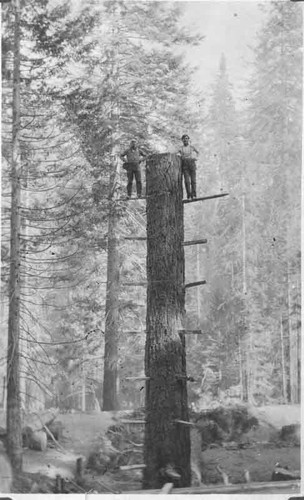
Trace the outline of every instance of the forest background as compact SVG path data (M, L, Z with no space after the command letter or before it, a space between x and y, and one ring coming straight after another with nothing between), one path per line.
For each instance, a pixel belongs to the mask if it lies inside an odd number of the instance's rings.
M45 0L38 3L21 1L21 71L20 189L20 372L22 408L29 410L58 406L63 410L111 409L115 406L136 407L145 404L142 382L128 382L127 378L144 374L145 287L129 285L145 281L145 242L128 240L127 236L145 236L145 202L110 201L125 196L126 175L117 156L134 136L147 154L176 151L185 130L200 152L198 167L198 194L206 195L229 191L229 197L185 206L185 240L208 238L205 245L185 248L187 282L207 279L206 286L186 291L186 327L203 330L201 335L187 337L187 372L196 379L189 387L189 402L200 407L235 398L255 404L300 402L301 259L300 232L301 195L302 77L302 8L295 2L264 2L260 8L258 33L248 55L248 78L230 85L229 58L223 54L217 59L218 72L211 80L210 57L199 61L198 68L193 67L193 57L208 41L194 28L188 2L57 1ZM6 354L10 292L9 268L13 257L10 248L11 220L12 106L14 13L11 4L2 6L2 239L0 375L3 382L2 405L5 405ZM117 292L115 303L106 304L108 271L114 265ZM115 311L115 335L107 336L106 318ZM108 235L115 230L115 252L108 252ZM107 384L104 366L115 377ZM200 83L206 62L206 78Z

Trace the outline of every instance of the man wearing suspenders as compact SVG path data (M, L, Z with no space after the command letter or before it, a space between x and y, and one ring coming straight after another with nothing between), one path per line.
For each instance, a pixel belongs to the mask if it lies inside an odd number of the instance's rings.
M127 157L127 162L124 163L123 167L127 172L128 183L127 184L127 192L128 198L131 198L132 192L133 177L135 176L137 193L137 197L141 199L142 190L141 173L140 164L144 159L146 155L138 148L135 140L132 140L128 149L119 156L124 162L124 157Z
M179 151L179 155L181 156L182 164L182 171L184 178L185 186L188 199L196 198L196 163L197 159L198 151L194 146L190 145L190 139L188 135L184 134L181 139L183 143L183 145Z

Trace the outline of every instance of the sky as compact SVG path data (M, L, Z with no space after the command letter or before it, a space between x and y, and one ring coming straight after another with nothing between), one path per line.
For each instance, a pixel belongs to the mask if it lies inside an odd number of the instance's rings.
M250 64L254 57L250 47L255 46L257 41L257 35L265 19L265 15L258 6L262 3L250 0L226 1L210 0L212 1L198 0L194 1L182 1L185 12L182 20L185 25L206 37L199 46L187 50L186 57L187 61L194 65L198 65L199 69L195 78L195 83L198 88L208 92L217 75L221 54L225 54L229 79L233 87L237 108L242 105L241 98L245 98L246 82L253 68Z

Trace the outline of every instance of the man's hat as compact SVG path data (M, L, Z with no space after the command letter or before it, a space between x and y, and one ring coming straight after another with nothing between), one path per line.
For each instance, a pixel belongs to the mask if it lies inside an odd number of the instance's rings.
M184 138L188 138L190 141L190 138L188 134L184 134L181 138L182 141Z

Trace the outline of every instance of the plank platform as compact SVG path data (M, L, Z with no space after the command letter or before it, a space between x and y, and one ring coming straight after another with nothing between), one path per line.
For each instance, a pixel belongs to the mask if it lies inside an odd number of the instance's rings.
M203 280L201 281L189 283L184 285L184 288L189 288L201 285L205 285L207 283L206 280Z
M183 246L188 246L200 244L205 244L207 243L207 239L204 238L204 239L188 241L183 242Z
M206 244L208 239L204 238L203 239L188 241L183 242L183 246L188 246L200 244ZM137 241L146 241L148 237L144 236L127 236L123 238L126 240Z
M133 240L138 241L136 240L140 241L143 240L147 240L147 237L145 236L125 236L124 239L127 240Z
M221 193L223 194L219 194L202 197L198 197L193 199L187 199L183 200L183 202L184 204L207 200L212 199L228 196L230 194L228 193Z
M203 334L203 331L199 329L182 329L177 331L180 334L194 334L199 335ZM127 331L124 331L124 333L134 335L141 334L145 334L146 332L146 330L131 330Z

